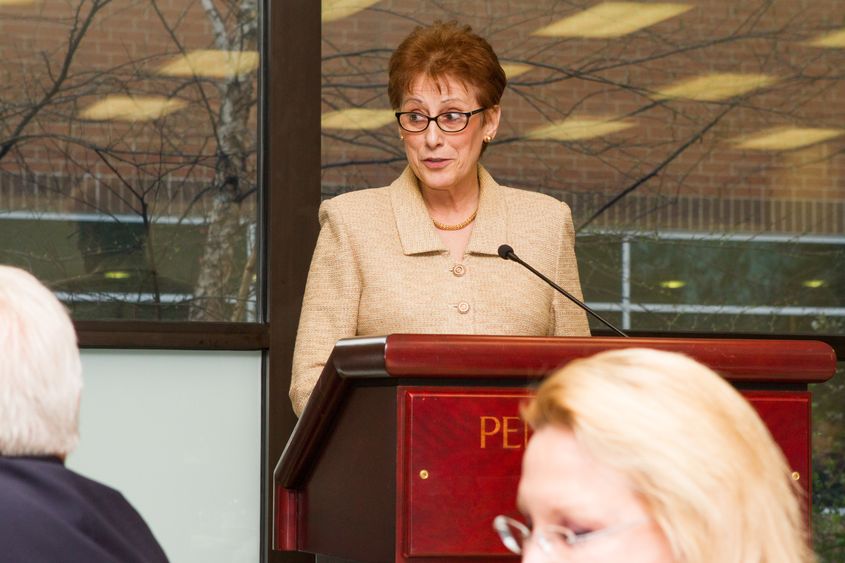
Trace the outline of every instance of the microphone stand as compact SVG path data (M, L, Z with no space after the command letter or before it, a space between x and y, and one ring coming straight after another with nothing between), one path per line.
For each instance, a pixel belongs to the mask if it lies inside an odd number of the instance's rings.
M571 301L605 325L618 335L624 337L629 336L606 320L581 301L540 272L535 269L516 255L511 246L504 244L498 247L498 253L500 257L506 260L511 260L518 263L533 273Z

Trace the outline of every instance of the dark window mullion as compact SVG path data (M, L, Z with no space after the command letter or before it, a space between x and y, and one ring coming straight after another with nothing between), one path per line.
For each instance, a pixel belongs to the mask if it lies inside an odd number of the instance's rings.
M263 350L269 348L269 325L254 323L175 322L129 321L104 321L80 320L74 322L81 348L156 349L242 350Z

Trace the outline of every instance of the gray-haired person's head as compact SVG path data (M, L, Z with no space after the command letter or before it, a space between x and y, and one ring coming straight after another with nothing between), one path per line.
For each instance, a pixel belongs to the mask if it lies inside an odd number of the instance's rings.
M12 456L29 455L55 455L63 457L72 451L78 442L78 423L79 403L82 386L81 366L75 331L66 310L54 295L32 275L20 269L7 266L0 266L0 455Z

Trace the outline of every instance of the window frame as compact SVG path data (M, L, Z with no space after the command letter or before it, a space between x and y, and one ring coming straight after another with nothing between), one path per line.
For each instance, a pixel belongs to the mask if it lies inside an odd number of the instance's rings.
M182 322L81 320L75 322L80 348L228 350L260 350L263 354L261 474L260 479L262 504L260 543L261 561L310 561L309 555L273 553L271 544L273 495L272 471L296 422L288 397L291 360L308 267L319 229L317 214L320 202L320 98L321 3L308 0L290 0L283 2L261 1L261 64L259 72L259 176L260 196L258 230L261 245L259 306L263 322Z

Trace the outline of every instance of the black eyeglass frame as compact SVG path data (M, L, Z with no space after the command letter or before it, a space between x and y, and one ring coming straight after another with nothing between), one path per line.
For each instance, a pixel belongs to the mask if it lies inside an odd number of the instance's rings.
M457 133L465 130L469 123L471 116L482 112L489 108L482 107L482 108L467 112L451 111L444 112L433 117L425 115L417 111L401 112L395 112L395 115L400 128L409 133L421 133L427 130L433 120L437 125L439 129L445 133ZM443 128L439 122L439 118L448 114L458 114L463 115L467 118L464 126L460 129L450 131ZM418 130L408 129L401 124L401 115L415 114L425 118L428 120L424 128Z

